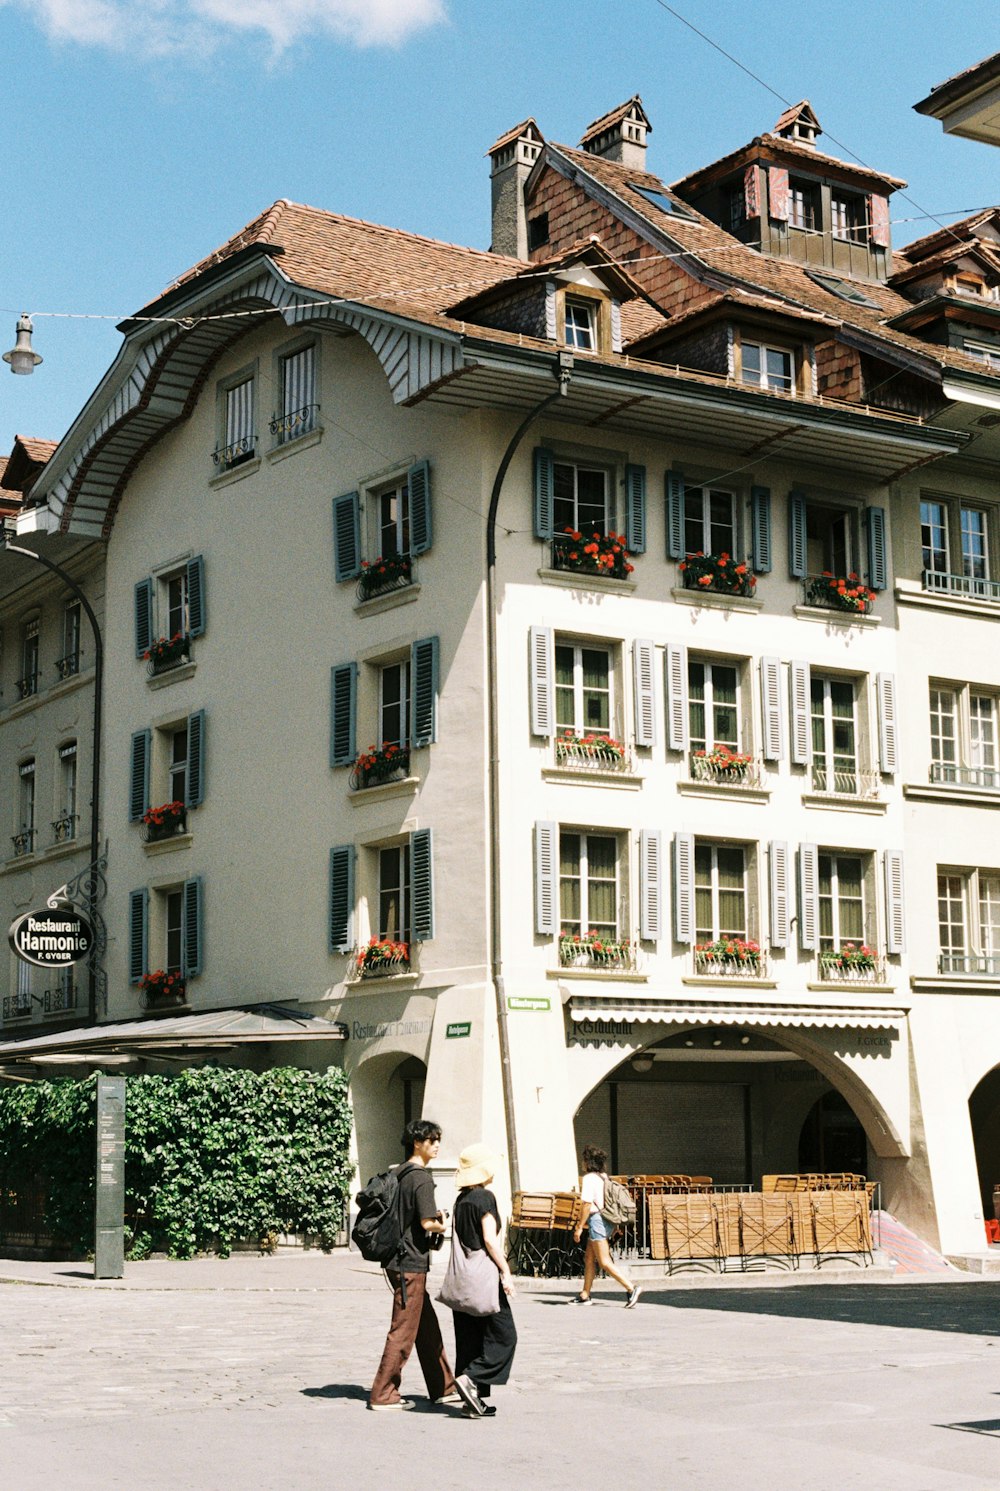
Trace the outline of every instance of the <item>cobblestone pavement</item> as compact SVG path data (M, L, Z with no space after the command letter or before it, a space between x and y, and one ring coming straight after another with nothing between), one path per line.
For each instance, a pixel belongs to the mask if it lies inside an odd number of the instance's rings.
M497 1419L473 1423L427 1404L415 1359L402 1382L417 1411L395 1415L370 1415L363 1407L388 1318L388 1292L365 1269L341 1265L325 1285L234 1259L233 1286L205 1285L182 1264L132 1269L128 1288L0 1286L0 1486L6 1491L182 1488L186 1491L294 1491L369 1485L392 1476L465 1491L471 1480L556 1491L596 1479L622 1489L748 1487L770 1490L993 1491L1000 1467L1000 1284L987 1281L825 1284L808 1287L649 1287L637 1310L624 1312L620 1293L608 1290L587 1310L566 1305L571 1289L522 1294L516 1303L520 1338L515 1381L496 1394Z

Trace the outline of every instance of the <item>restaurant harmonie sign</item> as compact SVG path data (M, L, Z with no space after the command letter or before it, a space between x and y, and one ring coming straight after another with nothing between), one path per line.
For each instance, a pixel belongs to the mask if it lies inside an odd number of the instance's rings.
M8 937L10 947L21 960L42 968L65 968L87 957L94 944L94 929L81 913L67 903L29 911L16 918L10 927Z

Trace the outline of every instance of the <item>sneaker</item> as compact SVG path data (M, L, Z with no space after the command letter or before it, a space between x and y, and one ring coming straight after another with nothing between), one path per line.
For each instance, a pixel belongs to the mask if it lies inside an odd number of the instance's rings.
M591 1305L593 1302L591 1296L578 1295L573 1297L568 1303L579 1305Z
M475 1419L481 1416L486 1417L492 1417L496 1415L497 1411L496 1405L485 1403L483 1405L484 1410L483 1415L478 1415L475 1411L467 1407L463 1407L463 1416L471 1419Z
M468 1376L464 1374L456 1378L456 1389L467 1409L478 1417L485 1417L486 1405L479 1396L476 1386Z
M627 1309L633 1308L638 1302L641 1295L641 1290L640 1286L636 1285L629 1292L625 1307Z
M442 1406L461 1405L463 1401L457 1389L452 1389L440 1397L434 1400L435 1406Z
M367 1405L368 1409L372 1411L405 1411L413 1408L412 1402L408 1400L399 1399L385 1403L376 1403L369 1401Z

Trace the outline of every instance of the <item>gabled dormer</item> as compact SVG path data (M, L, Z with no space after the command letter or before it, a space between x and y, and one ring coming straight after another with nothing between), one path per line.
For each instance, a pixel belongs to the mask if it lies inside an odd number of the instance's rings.
M914 242L896 257L891 286L914 303L912 307L893 317L888 324L934 343L958 348L990 367L1000 367L1000 209L989 209Z
M784 112L772 130L729 155L673 184L675 193L746 244L772 256L791 259L837 275L864 280L886 280L891 264L889 197L906 182L819 152L815 142L822 129L807 99Z

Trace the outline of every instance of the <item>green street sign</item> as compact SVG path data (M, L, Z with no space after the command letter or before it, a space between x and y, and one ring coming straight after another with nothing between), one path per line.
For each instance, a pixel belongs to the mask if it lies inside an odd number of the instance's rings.
M551 1007L550 998L543 997L508 996L507 1004L509 1009L513 1011L548 1011Z
M469 1037L471 1033L471 1022L455 1022L447 1025L445 1034L448 1039Z

